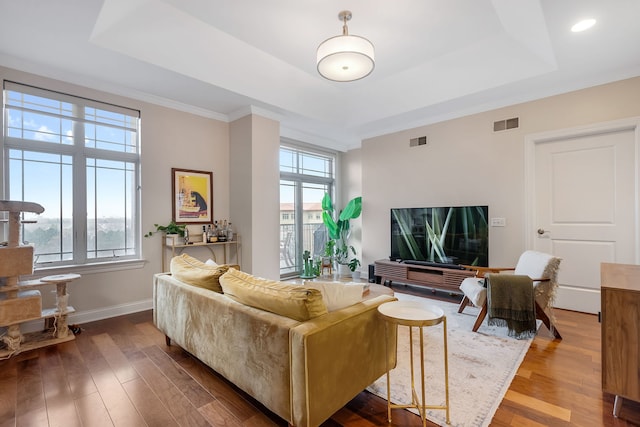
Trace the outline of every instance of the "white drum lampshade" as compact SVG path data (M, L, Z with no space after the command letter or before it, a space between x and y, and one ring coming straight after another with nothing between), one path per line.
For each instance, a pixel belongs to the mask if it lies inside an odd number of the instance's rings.
M363 37L348 34L348 30L346 22L351 19L351 12L347 11L341 11L338 17L344 22L343 31L343 35L333 37L328 39L321 43L317 50L317 69L321 76L332 81L347 82L357 80L368 76L373 70L375 66L374 46L370 41Z

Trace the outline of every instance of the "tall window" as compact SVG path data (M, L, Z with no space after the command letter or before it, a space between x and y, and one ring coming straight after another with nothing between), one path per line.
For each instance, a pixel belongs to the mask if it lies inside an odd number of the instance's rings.
M317 256L322 256L326 239L326 230L322 221L321 212L321 202L325 192L331 193L334 187L335 167L335 154L283 144L280 149L280 202L281 216L280 233L280 267L281 277L290 277L299 274L302 269L302 255L305 250L309 251L312 257ZM283 212L291 213L285 220Z
M40 203L46 209L40 216L25 214L22 235L24 240L35 245L35 267L111 261L139 257L139 206L138 187L140 159L139 127L140 119L139 111L12 82L4 81L4 171L5 195L7 199Z

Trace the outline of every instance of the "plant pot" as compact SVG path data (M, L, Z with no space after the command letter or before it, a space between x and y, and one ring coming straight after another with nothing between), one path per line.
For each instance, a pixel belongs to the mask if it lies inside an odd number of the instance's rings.
M175 246L183 243L181 238L179 234L167 234L165 235L166 241L166 246Z
M346 264L338 264L338 274L341 276L350 276L351 274L351 270L350 270L348 265Z
M361 278L361 272L358 270L356 270L352 272L351 271L352 279L355 281L359 281Z

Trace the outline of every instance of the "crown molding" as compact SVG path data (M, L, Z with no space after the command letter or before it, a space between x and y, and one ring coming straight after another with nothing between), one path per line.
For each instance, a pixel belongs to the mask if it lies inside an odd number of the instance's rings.
M115 84L109 83L102 80L89 77L85 75L71 73L51 67L45 66L4 54L0 54L0 66L20 72L29 73L35 76L57 80L65 83L83 87L91 90L95 90L105 92L111 95L116 95L188 113L203 117L225 122L229 122L228 115L187 104L170 99L150 94L145 92Z
M259 107L252 105L247 105L228 114L226 119L230 122L234 121L246 116L251 115L256 115L270 119L275 121L282 122L284 117L280 114L269 110L264 108Z

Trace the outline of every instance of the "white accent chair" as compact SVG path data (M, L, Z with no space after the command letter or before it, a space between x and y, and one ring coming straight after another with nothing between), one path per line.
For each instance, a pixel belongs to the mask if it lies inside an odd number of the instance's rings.
M512 271L516 275L527 275L532 279L535 292L535 299L536 317L541 320L557 339L562 339L560 334L554 324L551 311L558 284L557 280L560 258L545 253L529 250L521 255L515 268L500 268L464 266L476 271L476 277L464 279L459 288L464 294L457 313L461 313L469 303L481 308L472 329L475 333L482 323L487 313L487 290L484 286L484 274L499 273L506 270Z

